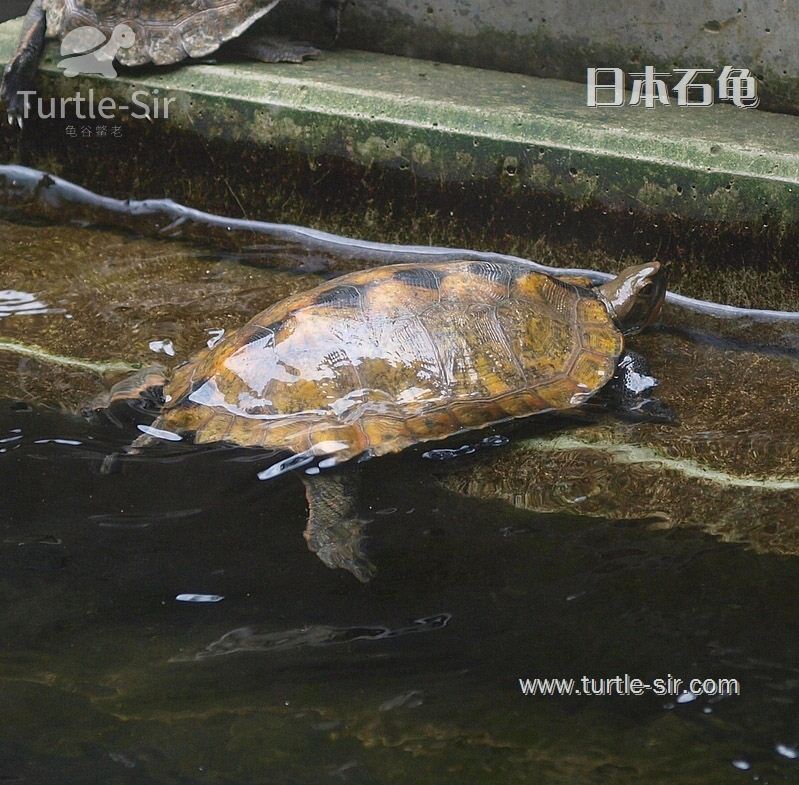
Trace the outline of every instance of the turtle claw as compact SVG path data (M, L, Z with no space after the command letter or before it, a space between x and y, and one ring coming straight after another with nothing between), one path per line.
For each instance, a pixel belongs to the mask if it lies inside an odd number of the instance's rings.
M332 569L345 569L362 583L367 583L374 577L377 571L375 566L366 556L363 550L364 530L369 521L357 517L337 521L324 527L315 527L305 531L305 538L311 551L316 554L325 565Z
M4 69L0 86L0 100L5 106L10 126L17 123L21 130L31 104L24 92L33 91L40 56L43 48L46 31L46 15L42 0L33 0L24 21L20 40L15 53Z
M16 124L19 128L23 130L24 124L23 116L15 111L9 110L7 112L7 120L9 125L13 127Z
M4 83L2 90L0 88L0 99L6 107L7 118L8 124L12 126L16 124L21 130L24 125L24 120L30 105L28 101L20 95L18 91L9 91Z

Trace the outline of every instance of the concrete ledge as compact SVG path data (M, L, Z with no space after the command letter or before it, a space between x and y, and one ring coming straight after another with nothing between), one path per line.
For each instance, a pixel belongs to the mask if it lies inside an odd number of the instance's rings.
M779 0L760 0L756 3L743 3L738 0L672 0L663 3L650 0L535 0L427 0L423 3L410 3L405 0L358 0L346 9L343 43L351 47L480 67L583 82L588 66L617 66L629 73L640 71L642 65L654 65L660 71L671 72L674 67L710 67L718 71L725 65L748 68L759 76L762 107L778 111L799 110L799 6ZM308 20L317 17L318 0L293 0L276 10L275 22L298 36L308 36Z
M43 96L90 95L129 104L134 89L173 99L169 120L153 119L153 128L167 137L172 129L197 135L198 139L245 143L274 150L341 158L368 169L391 169L418 178L450 183L473 181L492 183L512 195L544 193L564 198L577 207L595 205L621 211L629 209L705 221L792 227L799 223L799 118L724 107L681 109L675 107L587 109L583 87L571 83L356 51L339 51L303 66L238 63L196 64L165 70L127 70L114 80L63 77L54 64L58 50L51 44L40 71ZM5 63L17 42L19 19L0 26L0 63ZM81 144L82 140L64 140L63 124L54 124L53 156L63 143ZM8 129L0 140L0 156L12 159Z

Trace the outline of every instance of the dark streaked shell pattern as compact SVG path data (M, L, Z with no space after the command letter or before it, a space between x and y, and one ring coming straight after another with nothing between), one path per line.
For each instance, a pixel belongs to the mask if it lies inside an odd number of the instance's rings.
M589 290L531 270L523 264L462 261L388 266L350 274L283 300L178 369L164 391L168 399L156 427L180 433L193 432L198 443L219 441L331 457L330 466L366 452L377 455L398 451L419 442L445 438L459 432L533 414L579 406L612 378L624 340L601 301Z
M241 35L249 26L272 10L281 0L44 0L44 6L47 16L47 37L60 39L73 29L85 26L97 27L109 38L116 26L123 23L131 27L135 35L135 44L130 48L117 50L116 59L124 65L131 66L147 64L166 65L211 54L224 43Z

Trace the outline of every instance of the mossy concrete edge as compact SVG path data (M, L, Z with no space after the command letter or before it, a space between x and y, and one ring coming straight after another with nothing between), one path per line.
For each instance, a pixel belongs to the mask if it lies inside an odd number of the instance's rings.
M325 156L339 157L369 169L405 171L408 177L447 183L475 181L496 185L513 198L540 193L562 197L578 208L590 205L692 219L785 229L799 224L799 118L720 106L705 108L587 108L584 87L570 83L358 51L326 52L321 59L301 66L230 62L198 63L175 68L125 70L113 81L96 77L65 78L56 66L59 50L51 44L41 66L39 89L44 98L94 94L94 99L111 98L121 105L130 105L134 90L172 100L169 118L151 120L167 139L172 129L196 134L199 140L223 140L306 154L310 161ZM8 61L19 34L20 19L0 25L0 64ZM15 130L6 129L0 139L0 156L12 159ZM65 137L61 123L52 150L82 141ZM147 122L126 116L118 122Z

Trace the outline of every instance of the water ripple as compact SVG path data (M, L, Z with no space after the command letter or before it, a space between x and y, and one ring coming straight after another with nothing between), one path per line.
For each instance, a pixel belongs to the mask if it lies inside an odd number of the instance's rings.
M36 298L35 294L13 290L0 290L0 318L4 317L20 315L42 315L64 313L64 309L51 308Z
M365 627L334 627L323 625L316 625L284 631L262 631L257 627L243 627L232 630L194 655L178 655L171 658L170 662L198 661L241 652L255 652L278 651L308 647L319 647L351 642L358 640L380 640L445 628L451 619L451 614L443 613L415 620L405 627L391 628L383 626Z

